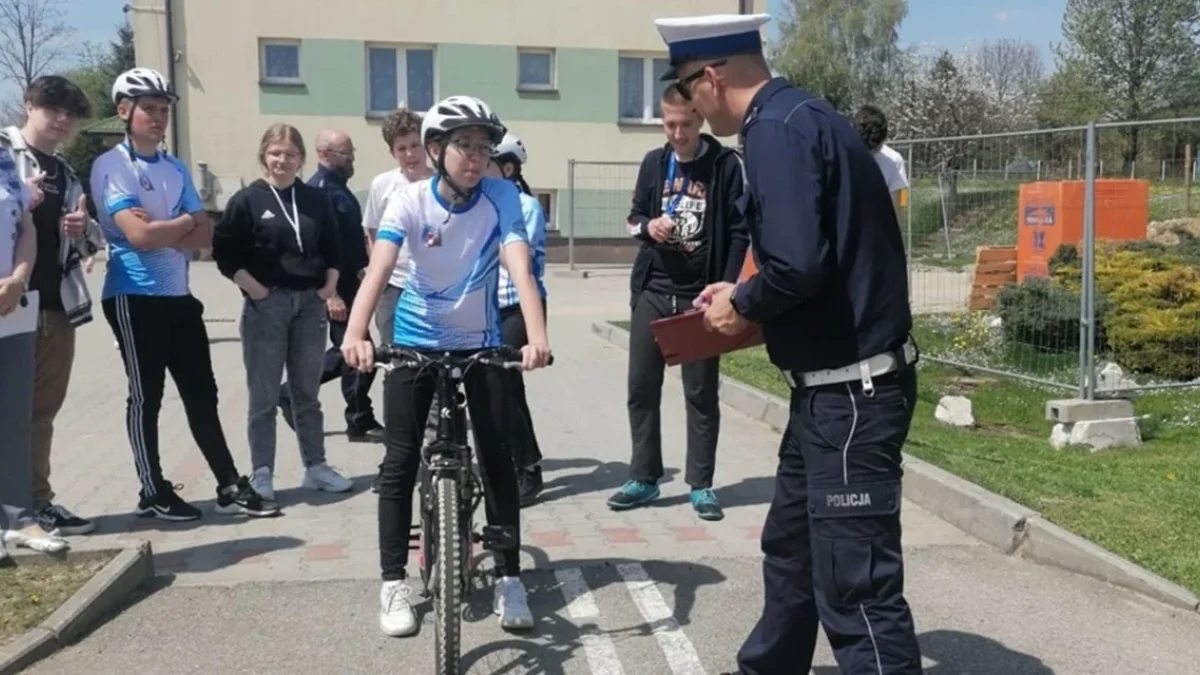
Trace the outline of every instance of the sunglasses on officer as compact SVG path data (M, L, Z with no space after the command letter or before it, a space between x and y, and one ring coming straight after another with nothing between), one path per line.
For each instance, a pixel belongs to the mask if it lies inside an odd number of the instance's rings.
M726 64L726 59L722 59L706 64L692 74L678 80L674 83L674 87L684 100L689 102L693 99L691 90L693 85L699 78L703 76L707 69L722 66Z

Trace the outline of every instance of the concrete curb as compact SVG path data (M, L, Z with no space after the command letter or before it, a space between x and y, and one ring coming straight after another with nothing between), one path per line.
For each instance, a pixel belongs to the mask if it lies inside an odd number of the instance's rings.
M111 613L123 606L130 594L154 576L153 556L149 542L142 541L133 547L123 549L42 623L8 646L0 656L0 675L13 675L52 655L61 648L73 642ZM79 560L94 557L102 552L93 550L67 554L67 559ZM31 556L13 556L18 561Z
M904 455L904 496L949 523L1007 555L1013 555L1095 578L1144 595L1174 607L1194 612L1200 611L1200 598L1186 589L1044 519L1041 514L921 460ZM788 405L782 399L722 375L720 387L720 402L781 432L788 422ZM594 322L592 328L593 334L623 349L628 349L629 332L609 322ZM667 369L673 376L678 377L678 369Z

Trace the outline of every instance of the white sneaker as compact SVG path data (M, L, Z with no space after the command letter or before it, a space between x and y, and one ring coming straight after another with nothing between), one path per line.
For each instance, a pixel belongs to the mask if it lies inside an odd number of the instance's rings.
M499 623L503 629L531 629L535 622L528 604L526 590L520 578L516 577L502 577L495 586L494 607L494 613L499 616Z
M380 628L384 634L393 637L409 636L415 633L418 627L414 611L408 599L412 590L405 580L384 582L381 589L380 598Z
M60 537L54 532L47 531L40 525L31 525L19 530L5 530L0 538L6 547L19 548L27 548L36 552L49 554L62 552L69 548L68 542Z
M263 466L255 469L250 478L251 487L261 496L263 500L273 502L276 498L275 491L273 487L273 474L269 467Z
M350 491L354 484L327 464L323 463L309 467L306 471L302 486L306 488L338 493Z

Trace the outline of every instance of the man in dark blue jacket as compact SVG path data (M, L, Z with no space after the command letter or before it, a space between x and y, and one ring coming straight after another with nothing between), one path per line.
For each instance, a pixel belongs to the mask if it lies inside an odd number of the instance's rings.
M738 654L739 675L773 675L809 672L819 626L823 626L844 675L913 675L923 672L912 614L904 596L901 542L901 451L910 427L916 395L915 347L911 342L905 253L887 185L870 151L851 124L826 102L771 75L762 53L760 30L768 15L663 18L655 22L670 51L671 66L664 75L693 103L718 135L741 133L747 189L743 202L759 272L745 282L711 284L698 300L710 330L736 335L753 323L761 324L769 357L792 387L791 416L780 447L774 495L762 533L764 613Z
M353 442L382 441L382 426L375 418L369 392L374 379L374 372L364 373L346 366L340 348L346 330L349 310L353 303L361 281L361 275L368 265L369 253L362 227L362 212L358 200L346 185L354 172L355 151L350 136L343 131L327 130L319 132L317 139L318 168L307 182L322 191L332 203L338 222L342 254L337 294L327 302L331 347L326 353L321 384L340 378L346 406L347 438ZM286 421L291 425L290 404L285 383L280 404Z

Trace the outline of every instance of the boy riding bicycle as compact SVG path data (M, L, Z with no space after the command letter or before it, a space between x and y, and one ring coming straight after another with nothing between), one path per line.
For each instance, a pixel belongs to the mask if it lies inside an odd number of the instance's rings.
M546 365L549 351L541 300L532 272L520 199L512 182L484 177L489 161L507 130L484 102L468 96L452 96L429 109L422 124L422 141L437 170L435 177L402 187L393 194L381 222L366 276L352 309L342 349L348 364L363 370L373 367L374 347L367 339L368 323L397 258L400 246L407 242L411 255L409 281L395 309L394 338L396 345L432 353L470 353L502 345L498 295L500 265L504 264L516 287L530 342L522 351L526 371ZM385 635L410 635L417 630L406 573L414 491L420 465L425 422L434 395L435 371L409 369L390 372L385 383L385 458L379 482L379 529L382 576L380 626ZM520 510L516 475L512 461L505 451L508 397L505 372L479 365L462 374L469 412L474 424L477 452L490 498L486 515L489 524L519 529ZM526 629L534 625L520 577L519 550L504 551L494 607L503 628Z

